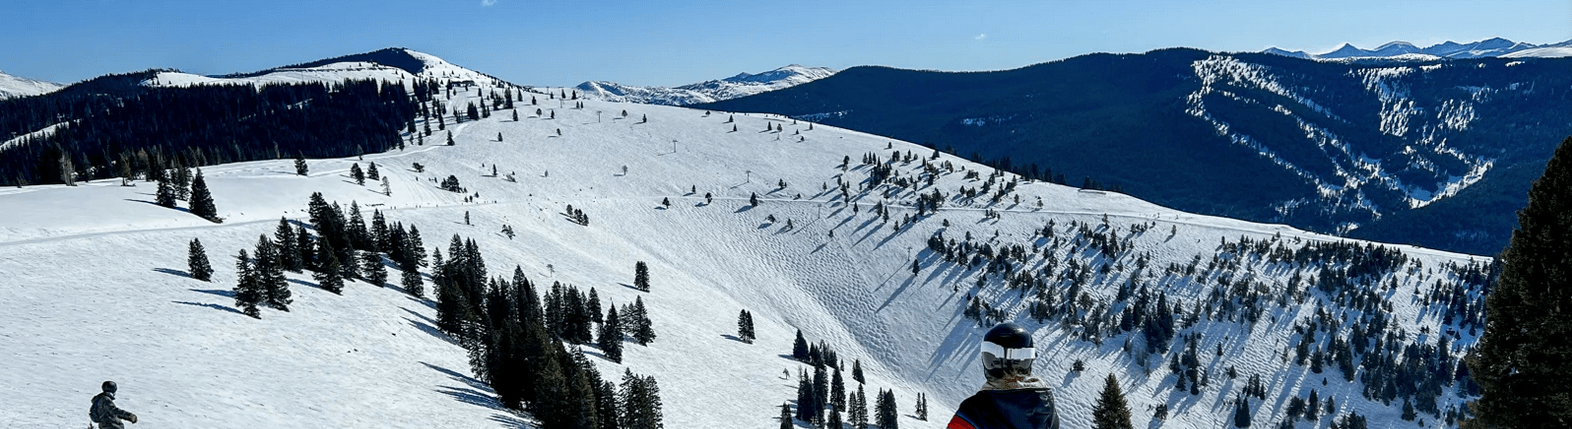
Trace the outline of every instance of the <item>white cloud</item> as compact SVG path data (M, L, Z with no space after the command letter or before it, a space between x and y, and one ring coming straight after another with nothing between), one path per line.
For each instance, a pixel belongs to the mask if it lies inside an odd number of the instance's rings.
M493 5L497 3L497 0L482 0L480 4L484 7L488 7Z
M974 37L974 40L983 40L987 38L987 34L983 33L985 34L980 34Z

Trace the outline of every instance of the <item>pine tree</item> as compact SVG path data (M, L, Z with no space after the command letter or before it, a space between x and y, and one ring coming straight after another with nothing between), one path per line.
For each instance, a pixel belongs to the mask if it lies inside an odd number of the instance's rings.
M188 249L188 267L190 275L196 279L204 281L210 281L213 271L208 258L202 245L198 239L193 238L189 244Z
M309 169L307 164L305 160L302 156L297 156L294 163L295 166L296 174L302 176L306 176Z
M849 411L849 421L852 425L854 429L866 429L868 421L868 413L865 393L862 384L859 384L857 391L851 396Z
M896 399L892 390L881 390L876 400L876 410L875 423L882 429L898 429L898 411L896 403Z
M750 196L749 202L750 206L756 207L760 204L759 203L756 193L751 193Z
M381 180L381 176L376 164L377 163L373 162L369 164L369 169L367 172L367 178L374 181Z
M282 311L288 311L288 305L292 302L291 293L280 262L276 244L272 243L266 235L260 235L255 251L254 271L260 285L264 291L265 301L269 306Z
M816 418L813 412L816 408L814 403L813 386L811 380L805 372L799 372L799 379L797 393L797 408L796 419L808 422L813 422Z
M789 402L781 404L779 419L781 429L794 429L795 425L793 421L792 411Z
M816 366L814 372L812 382L812 389L814 409L812 410L816 416L822 419L824 409L829 405L830 394L830 390L829 386L830 382L825 366Z
M161 206L168 208L174 208L176 205L176 196L173 187L168 179L160 177L157 182L157 189L155 197L156 203Z
M295 236L295 230L288 222L286 218L281 217L280 222L275 230L274 241L278 244L279 252L280 262L284 270L292 272L300 272L303 268L303 263L298 245L298 241Z
M1134 429L1127 403L1115 376L1110 372L1105 381L1105 385L1093 410L1093 429Z
M751 344L753 340L751 322L751 318L747 311L748 310L741 310L738 321L738 337L742 342Z
M635 267L634 287L645 292L649 292L650 290L648 267L646 263L642 261L637 261Z
M856 359L854 362L852 372L852 378L860 384L865 383L865 381L861 365L860 364L860 359Z
M622 359L622 348L623 336L621 324L615 306L610 306L603 322L600 326L597 341L598 346L609 360L620 363Z
M1469 427L1538 427L1563 426L1572 421L1572 371L1565 365L1572 357L1572 342L1566 341L1566 333L1572 330L1572 275L1566 268L1572 265L1572 246L1565 245L1572 236L1572 198L1572 137L1567 137L1556 150L1541 177L1533 183L1526 207L1518 212L1518 224L1507 247L1496 261L1500 263L1499 280L1486 299L1487 315L1485 329L1474 350L1466 359L1466 368L1480 388L1482 397L1470 405L1476 419L1467 422Z
M829 402L837 410L844 410L846 406L845 382L839 367L835 367L832 375L830 387L830 395Z
M264 293L258 282L250 259L246 251L242 248L237 256L236 266L238 281L234 289L234 294L236 301L236 307L240 308L243 314L256 318L260 318L260 313L256 305L264 300Z
M385 287L388 277L388 273L386 267L383 263L381 254L371 251L361 251L362 272L366 281L378 287Z
M1235 427L1243 428L1247 428L1251 426L1251 415L1248 397L1241 395L1236 402L1236 409L1234 415L1234 419L1233 423Z
M411 255L407 254L408 250L406 248L406 255L398 262L401 273L401 285L404 289L406 293L416 297L423 297L424 293L423 279L418 270L418 265Z
M796 334L796 339L794 340L793 351L793 358L797 360L806 362L809 357L809 346L799 328Z
M656 338L652 323L641 297L637 297L633 306L632 317L633 325L631 331L634 340L642 346L646 346Z
M330 243L325 240L317 240L317 246L316 259L319 267L312 275L322 289L341 295L344 285L337 253Z
M202 172L199 168L191 184L190 210L193 214L213 222L218 223L222 221L217 215L216 207L211 194L205 182Z
M355 181L357 185L363 186L365 181L366 177L363 171L357 163L353 163L351 169L351 176Z

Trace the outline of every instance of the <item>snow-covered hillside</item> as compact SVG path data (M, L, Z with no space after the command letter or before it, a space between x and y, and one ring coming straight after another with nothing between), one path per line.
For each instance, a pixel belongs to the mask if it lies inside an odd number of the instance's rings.
M1347 43L1332 51L1320 54L1310 54L1303 51L1289 51L1273 47L1261 52L1303 58L1330 60L1377 60L1426 61L1440 59L1459 59L1501 57L1561 57L1572 56L1572 50L1560 49L1572 45L1572 40L1554 44L1540 45L1523 42L1515 42L1501 38L1490 39L1463 44L1449 41L1422 48L1405 41L1395 41L1384 44L1374 49L1362 49Z
M317 82L340 82L347 79L375 79L392 82L412 82L416 80L433 80L446 84L453 82L468 82L485 88L498 87L512 87L512 85L482 73L452 64L436 56L404 48L392 48L350 57L367 57L382 54L381 58L389 58L417 62L419 67L402 67L385 64L388 60L379 61L352 60L300 67L283 67L244 75L206 76L174 71L165 71L157 73L154 78L147 80L143 85L154 86L184 87L195 85L215 85Z
M0 72L0 99L38 95L53 92L65 86L57 83L34 80L16 76Z
M82 185L0 188L0 336L0 422L13 427L79 426L100 381L120 382L120 404L154 427L252 428L261 427L524 427L529 417L501 409L487 386L471 378L464 350L435 329L433 302L355 281L339 296L324 291L306 274L289 274L296 302L289 313L265 310L260 321L238 314L229 291L235 284L234 255L272 232L280 217L304 223L310 193L421 229L427 246L444 246L454 234L477 241L493 274L521 267L533 281L593 288L611 304L644 299L659 337L646 348L628 344L621 365L585 349L604 375L630 370L659 379L668 428L774 428L780 405L795 398L795 374L806 365L790 359L794 331L833 346L843 360L861 359L871 392L894 388L904 428L942 428L955 406L983 382L975 351L986 328L966 316L969 296L988 307L981 317L1017 321L1033 331L1041 354L1035 369L1055 390L1065 428L1087 427L1105 373L1117 374L1139 425L1187 428L1218 427L1252 374L1265 380L1265 401L1251 400L1255 424L1262 428L1284 419L1290 399L1314 392L1336 403L1315 425L1354 411L1370 418L1373 427L1399 426L1402 402L1370 401L1333 366L1322 372L1294 362L1289 351L1308 322L1325 330L1317 354L1372 317L1387 323L1388 345L1446 346L1452 357L1472 346L1475 337L1434 300L1434 290L1463 282L1451 267L1487 259L1396 245L1398 267L1338 287L1333 281L1364 266L1323 258L1305 246L1345 241L1290 228L1182 213L1122 195L1033 182L907 142L784 118L589 100L582 109L564 108L543 93L518 108L518 122L502 112L479 121L445 125L456 145L425 145L349 159L309 160L310 175L298 177L289 159L203 167L223 224L153 205L154 183L101 180ZM1147 352L1140 331L1120 331L1118 314L1135 306L1120 288L1162 296L1185 316L1167 347ZM1182 337L1195 337L1207 382L1195 395L1177 390L1165 363L1182 349ZM186 244L200 238L218 271L210 284L186 276ZM354 164L377 164L391 184L391 196L347 178ZM747 345L734 338L739 310L753 313L759 340ZM1066 313L1039 321L1028 314L1032 304L1052 295ZM650 264L652 291L629 287L637 260ZM930 421L914 420L912 408L918 392L930 396ZM1438 401L1441 411L1460 403L1450 383ZM467 193L444 192L435 183L452 175ZM585 227L563 216L568 204L593 220ZM475 101L474 91L459 91L450 106ZM1165 423L1152 419L1159 403L1170 409ZM937 233L949 242L941 253L930 246ZM938 211L919 208L937 191ZM1365 306L1345 305L1349 295L1369 300ZM181 84L169 73L154 84Z
M809 67L794 64L758 74L741 73L726 79L714 80L674 87L637 86L603 81L592 81L583 83L575 87L585 98L606 101L669 105L689 105L731 99L794 86L833 75L836 70L823 67Z

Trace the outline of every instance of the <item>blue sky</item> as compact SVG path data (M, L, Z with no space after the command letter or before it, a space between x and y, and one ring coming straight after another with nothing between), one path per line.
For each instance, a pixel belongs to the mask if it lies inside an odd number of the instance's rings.
M1422 47L1446 40L1465 42L1495 37L1540 44L1572 40L1572 0L1498 1L1154 1L808 0L788 1L369 0L6 0L0 11L0 69L18 76L69 83L99 75L155 68L175 68L202 75L242 72L394 46L414 48L521 85L572 85L590 79L645 85L676 85L771 69L791 63L842 68L867 64L954 71L1007 69L1094 52L1142 52L1163 47L1184 46L1223 51L1256 51L1271 46L1325 53L1346 42L1368 49L1392 40L1406 40Z

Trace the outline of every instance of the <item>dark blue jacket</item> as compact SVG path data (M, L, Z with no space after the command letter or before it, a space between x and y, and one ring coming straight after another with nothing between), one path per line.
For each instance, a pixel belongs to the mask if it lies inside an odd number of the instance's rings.
M949 423L946 429L1059 429L1059 420L1056 415L1052 390L1046 387L1027 387L1027 388L1003 390L983 390L962 402L955 415Z
M90 416L94 423L98 423L100 429L124 429L121 419L132 419L132 414L116 407L113 402L114 398L114 393L110 392L103 392L93 398L90 412Z

